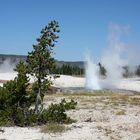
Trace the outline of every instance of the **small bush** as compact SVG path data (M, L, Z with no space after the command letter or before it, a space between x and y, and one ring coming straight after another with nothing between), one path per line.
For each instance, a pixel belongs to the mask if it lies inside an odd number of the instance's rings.
M37 114L36 115L34 110L30 109L32 104L35 103L36 96L35 92L36 86L34 86L34 90L30 91L27 90L27 89L29 85L29 78L27 77L26 66L23 62L20 62L16 67L16 71L18 72L18 76L15 79L8 82L2 87L0 87L0 126L9 126L13 125L22 126L30 126L39 125L47 123L71 123L75 121L66 115L66 110L75 109L76 104L78 103L73 100L72 100L68 102L64 99L58 104L51 104L48 108ZM42 99L43 99L43 94L41 95Z
M27 108L22 108L14 106L9 107L4 110L0 110L0 126L8 126L15 125L23 127L24 126L29 126L40 125L48 123L63 123L67 124L75 122L74 120L67 116L66 111L66 110L73 109L74 109L77 103L78 102L76 102L72 100L70 102L66 102L64 98L59 104L51 104L48 108L43 110L40 114L36 114L35 115L34 110Z
M66 100L64 98L61 102L61 103L64 107L67 111L68 110L75 109L75 108L77 104L77 102L75 102L75 101L71 99L71 101L70 102L66 102Z
M70 102L66 102L64 98L60 103L61 104L51 104L48 108L48 109L43 111L39 118L39 120L43 123L48 123L46 122L53 123L55 122L60 123L68 123L66 124L71 123L75 121L73 120L69 117L67 115L65 112L65 111L70 109L74 109L77 103L72 100Z

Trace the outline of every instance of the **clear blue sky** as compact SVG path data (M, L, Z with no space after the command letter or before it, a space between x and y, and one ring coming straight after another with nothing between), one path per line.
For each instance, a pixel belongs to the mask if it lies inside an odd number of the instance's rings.
M140 0L0 0L0 53L9 54L25 54L32 49L32 44L36 44L36 38L40 35L40 31L49 21L54 19L58 21L60 25L60 29L61 33L59 35L60 37L58 41L57 48L55 48L55 57L59 60L73 60L71 61L79 60L83 60L85 51L89 49L94 56L98 59L101 54L102 50L106 47L107 43L108 27L110 23L113 23L121 25L130 25L130 33L127 37L126 41L131 44L140 44Z

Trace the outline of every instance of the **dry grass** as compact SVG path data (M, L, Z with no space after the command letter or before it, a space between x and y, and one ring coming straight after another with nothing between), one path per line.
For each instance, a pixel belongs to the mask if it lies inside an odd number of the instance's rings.
M96 91L93 93L88 92L78 93L63 93L48 95L45 96L44 101L48 104L52 103L57 103L61 101L61 99L66 98L64 99L68 100L72 99L79 103L78 104L76 108L77 109L86 109L95 108L99 106L103 108L101 109L109 108L111 108L109 107L116 109L114 108L124 107L128 105L136 106L140 106L140 95L130 95L125 93L125 96L124 94L120 94L116 92L106 91ZM117 114L121 114L121 111L120 113Z
M133 105L140 105L140 97L139 96L137 97L132 97L130 100L130 104Z
M95 92L90 92L76 93L78 92L72 93L64 93L61 95L66 96L79 96L77 97L84 96L113 96L118 95L118 93L105 91L93 91Z
M117 112L116 115L126 115L126 110L121 110Z
M65 126L61 124L55 123L51 123L49 124L48 124L42 127L41 130L42 133L62 133L66 131L67 130L69 129Z

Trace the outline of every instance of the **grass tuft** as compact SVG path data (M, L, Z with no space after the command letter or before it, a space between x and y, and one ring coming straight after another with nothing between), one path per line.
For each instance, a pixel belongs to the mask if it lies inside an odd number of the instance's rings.
M56 123L50 123L46 125L41 128L41 132L44 133L62 133L68 130L68 128L64 125Z
M115 114L118 115L126 115L126 110L122 110L120 111L119 111Z

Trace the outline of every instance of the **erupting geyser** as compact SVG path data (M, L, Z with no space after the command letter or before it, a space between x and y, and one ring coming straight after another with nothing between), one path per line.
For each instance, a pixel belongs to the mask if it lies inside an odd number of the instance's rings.
M100 90L100 87L98 79L98 75L97 71L98 69L96 65L96 64L93 63L93 61L90 56L86 56L86 64L85 65L86 69L85 67L86 73L86 77L85 86L87 89L94 90Z
M99 70L96 64L94 64L90 56L86 57L86 63L85 67L86 73L86 81L85 85L87 89L97 90L102 89L115 89L119 87L119 85L123 78L122 76L123 74L123 66L125 66L127 65L127 61L125 57L126 57L126 53L124 53L125 48L126 44L121 41L121 35L127 31L127 27L120 26L115 24L112 24L108 27L110 27L108 38L108 46L105 50L102 56L100 61L103 65L105 68L107 72L105 79L101 77L99 78L98 76Z

